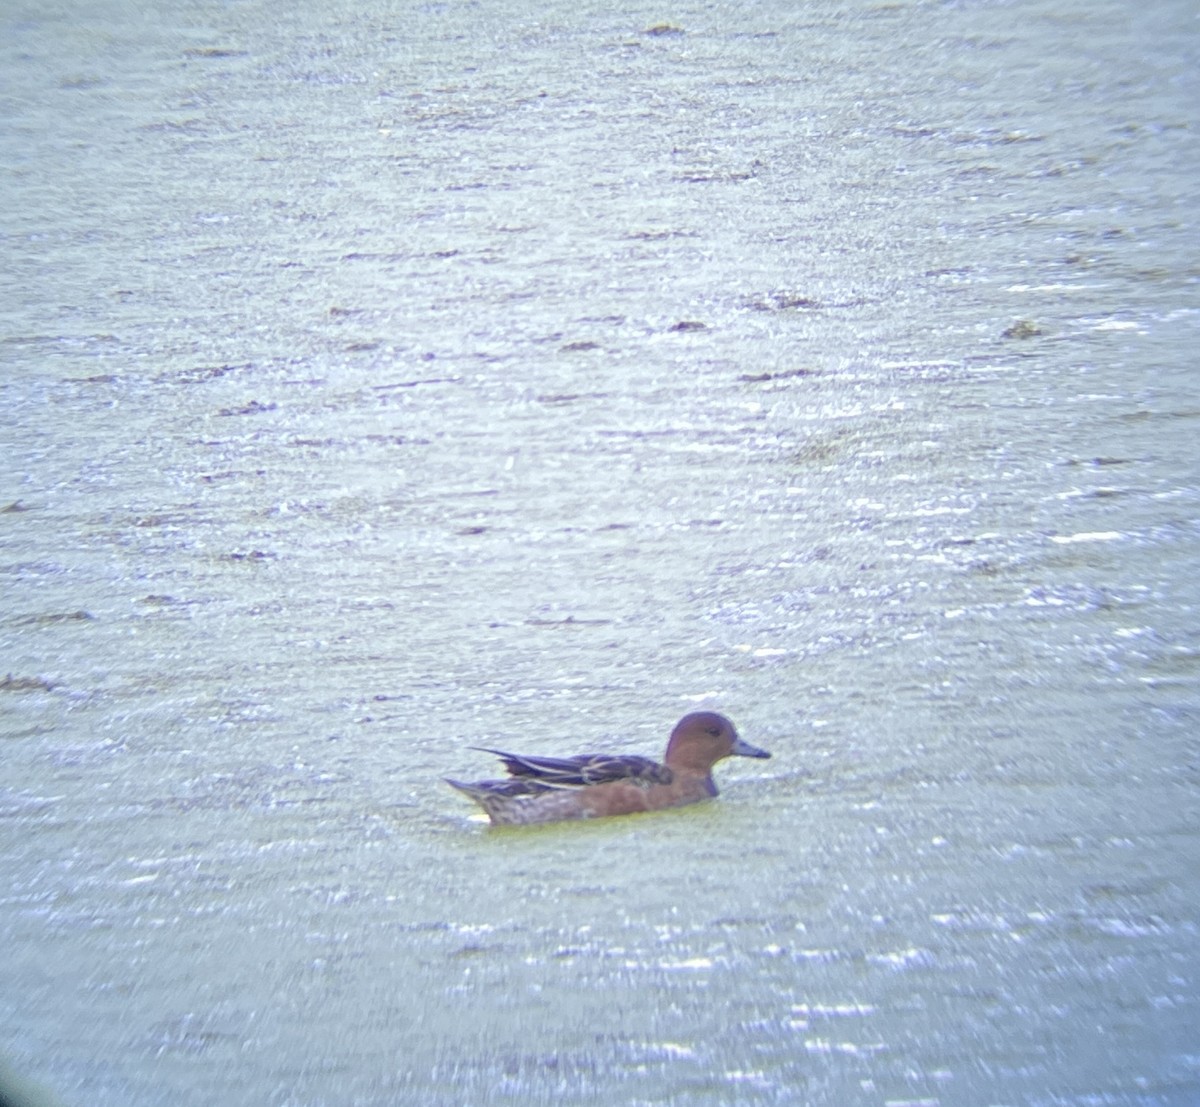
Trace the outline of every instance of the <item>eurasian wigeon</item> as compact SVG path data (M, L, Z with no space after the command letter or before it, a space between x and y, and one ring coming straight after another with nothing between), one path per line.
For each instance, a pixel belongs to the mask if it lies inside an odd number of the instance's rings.
M510 775L507 779L467 783L446 778L447 783L471 797L488 814L493 825L520 825L627 814L695 803L718 794L711 770L719 760L731 755L768 759L772 754L742 741L730 719L713 712L696 712L682 718L671 733L662 765L646 757L595 754L564 758L523 756L492 749L483 749L500 757Z

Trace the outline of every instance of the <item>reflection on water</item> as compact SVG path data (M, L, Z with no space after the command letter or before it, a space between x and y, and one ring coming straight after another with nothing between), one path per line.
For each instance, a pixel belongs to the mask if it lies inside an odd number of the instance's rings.
M598 6L421 5L409 12L201 7L190 13L15 9L5 17L5 235L3 574L3 974L7 1060L73 1104L562 1103L1188 1104L1196 1099L1196 551L1192 259L1194 28L1183 7L850 5L616 12ZM728 712L773 761L722 765L720 800L691 810L578 825L491 831L442 783L475 744L560 755L595 748L657 756L673 721L697 704Z

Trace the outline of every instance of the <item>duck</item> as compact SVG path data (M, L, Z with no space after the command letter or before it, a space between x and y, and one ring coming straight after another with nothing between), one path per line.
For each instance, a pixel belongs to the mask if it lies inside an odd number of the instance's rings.
M466 782L444 777L446 783L468 796L486 812L492 825L526 825L631 814L693 804L718 796L712 773L715 764L730 755L766 759L772 754L743 740L729 718L710 710L686 714L672 729L662 763L637 755L587 754L569 757L528 756L486 747L471 747L498 757L509 774L507 778Z

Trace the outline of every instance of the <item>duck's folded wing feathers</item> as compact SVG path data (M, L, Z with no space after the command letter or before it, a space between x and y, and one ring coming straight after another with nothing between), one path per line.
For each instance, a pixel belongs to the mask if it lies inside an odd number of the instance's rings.
M545 757L521 755L484 747L473 747L499 757L512 777L531 778L550 786L561 787L577 787L623 780L630 780L645 783L669 784L672 779L671 770L649 758L633 755L592 754L566 758Z
M471 782L464 782L449 778L443 778L447 783L474 798L497 797L514 798L519 797L541 795L554 790L554 786L532 779L508 778L501 780L487 780Z

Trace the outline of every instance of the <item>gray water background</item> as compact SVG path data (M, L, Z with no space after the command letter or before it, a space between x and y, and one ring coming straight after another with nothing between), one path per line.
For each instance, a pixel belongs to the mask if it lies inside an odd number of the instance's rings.
M1194 4L1070 0L612 4L198 2L184 7L7 0L0 15L2 297L0 1053L71 1105L696 1104L1193 1104L1200 1102L1198 708L1197 28ZM515 831L490 831L440 777L488 775L490 760L467 746L658 753L675 718L698 704L726 711L774 760L720 765L718 802L654 816Z

